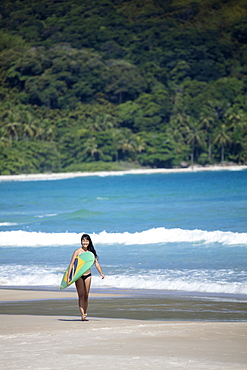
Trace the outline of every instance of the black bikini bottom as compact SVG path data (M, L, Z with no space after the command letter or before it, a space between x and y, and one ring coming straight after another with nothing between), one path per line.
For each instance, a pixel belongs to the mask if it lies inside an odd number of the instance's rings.
M86 275L82 275L81 277L84 282L89 276L90 278L91 274L91 273L90 273Z

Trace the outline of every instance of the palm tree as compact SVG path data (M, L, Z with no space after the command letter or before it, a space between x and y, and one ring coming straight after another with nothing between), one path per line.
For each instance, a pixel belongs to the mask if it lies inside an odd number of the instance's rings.
M228 127L234 131L236 130L240 130L244 133L247 127L247 115L244 111L240 109L235 110L234 108L231 108L227 110L225 114L225 121Z
M227 145L227 144L231 143L231 137L229 134L229 130L225 124L221 124L220 127L217 128L215 136L213 143L220 146L221 148L221 162L224 162L225 156L225 148Z
M224 119L224 115L226 110L229 106L229 103L226 103L222 101L214 100L212 101L208 101L208 106L210 109L210 110L212 117L214 117L216 121L223 121Z
M23 129L23 133L25 137L27 140L32 137L34 137L37 130L37 127L35 126L33 117L30 112L25 112L23 117L22 119L24 122Z
M226 111L224 115L224 118L228 125L233 128L239 125L245 124L244 123L245 119L243 119L245 115L243 111L237 107L235 107L233 106L226 110Z
M94 160L98 160L102 158L103 157L103 153L101 149L100 150L96 141L96 137L91 137L86 140L84 144L84 148L82 153L85 154L90 154L90 155Z
M118 162L119 158L118 152L121 147L121 142L123 139L123 135L120 129L114 129L110 131L111 133L111 137L114 153L115 157L115 161Z
M99 131L101 131L101 128L99 123L97 119L87 118L89 119L86 119L84 124L85 128L89 129L89 130L94 132Z
M85 127L95 132L96 131L103 131L109 129L111 129L115 126L114 125L112 122L112 117L108 114L107 114L100 115L95 115L92 117L88 118L85 122Z
M36 130L35 134L35 138L39 140L43 140L44 138L44 129L41 127L37 127Z
M169 126L165 131L170 139L175 141L176 142L183 142L184 140L182 133L180 118L182 117L175 115L171 117ZM184 124L184 119L183 121L183 126Z
M102 130L106 130L111 129L114 127L114 124L113 124L111 115L107 114L102 114L104 115L100 117L100 125L102 129Z
M195 153L195 149L198 148L202 148L205 143L205 133L201 126L199 122L197 122L189 117L187 119L187 123L185 127L186 140L189 145L191 145L191 164L193 167Z
M9 135L10 142L12 143L13 138L18 141L18 132L21 125L19 121L18 115L11 113L8 117L7 123L3 126L4 132Z
M212 112L206 111L208 110L204 110L200 113L199 120L199 121L202 127L205 131L206 139L207 139L208 155L209 160L211 160L212 156L212 129L216 118L213 116Z
M127 129L126 128L123 132L122 130L123 135L121 140L120 141L120 149L122 152L124 157L127 152L132 153L136 151L136 147L135 143L134 134L132 134L131 130Z
M135 148L138 153L140 153L144 151L146 147L146 143L144 139L141 137L137 135L135 135L134 140L135 144Z
M0 132L0 147L7 147L11 145L11 143L10 139L9 139L4 135L4 131L1 127Z
M246 160L246 153L244 148L246 148L247 130L247 117L246 113L237 107L235 108L234 106L229 109L226 112L225 116L225 120L228 125L229 129L229 131L232 130L232 140L233 144L231 150L231 155L233 155L234 159L240 162L245 162Z
M46 140L49 140L50 142L53 141L56 136L56 133L55 128L52 124L51 126L49 126L45 132L45 136Z
M234 159L238 162L241 163L247 163L247 135L244 136L246 137L241 137L241 139L239 139L238 144L240 146L241 150L239 150L236 154Z

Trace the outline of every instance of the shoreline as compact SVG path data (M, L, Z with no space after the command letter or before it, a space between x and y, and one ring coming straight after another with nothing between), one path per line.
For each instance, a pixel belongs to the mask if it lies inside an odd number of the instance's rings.
M165 168L153 169L137 169L122 171L110 171L88 172L76 172L60 173L30 174L8 175L0 175L0 181L34 181L57 180L74 178L81 177L97 176L101 177L110 176L120 176L132 174L132 175L145 174L150 174L189 173L201 172L216 171L238 171L247 170L247 165L243 165L239 166L237 165L231 166L215 165L213 166L202 167L200 166L196 166L185 168L179 168L169 169Z
M138 288L134 289L130 288L121 288L111 287L105 288L95 287L91 287L90 294L91 297L99 298L101 297L105 298L110 297L144 297L148 298L153 297L177 297L181 296L190 298L191 297L201 298L225 300L237 301L239 300L247 303L247 293L233 293L211 292L176 290L152 289L148 289ZM2 297L4 297L6 301L11 301L12 293L14 293L14 297L13 301L19 300L20 296L28 297L23 300L28 300L33 294L37 295L38 299L42 299L42 296L47 295L47 299L54 298L53 295L56 295L58 299L68 298L76 295L76 289L74 285L72 285L68 288L64 289L60 289L59 286L48 286L44 285L36 286L38 285L22 286L0 285L0 302L3 302Z
M21 287L20 288L16 287L0 287L0 303L13 302L31 301L42 300L47 300L72 299L77 297L75 289L65 290L52 289L52 290L42 287L40 290L35 287L31 287L27 288ZM105 292L90 292L90 298L112 298L116 296L123 296L124 294L109 291Z
M90 293L88 314L92 317L115 319L158 321L168 322L173 321L230 322L247 322L247 307L246 309L247 296L234 295L198 294L190 292L164 291L156 292L139 290L135 291L126 289L113 289L114 288L105 291L101 289L93 289ZM6 314L11 315L34 315L53 316L60 315L73 316L78 317L78 313L77 294L75 290L50 290L30 288L31 289L16 289L10 287L0 289L0 315Z

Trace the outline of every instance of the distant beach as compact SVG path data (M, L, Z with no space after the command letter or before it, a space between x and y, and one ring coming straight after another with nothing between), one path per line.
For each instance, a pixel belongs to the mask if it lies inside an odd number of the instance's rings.
M110 176L121 176L131 174L155 174L168 173L189 173L205 171L239 171L247 169L247 165L240 165L242 166L234 165L224 165L217 165L213 166L209 166L205 167L199 166L191 166L187 168L175 168L169 169L165 168L149 169L137 169L122 171L111 171L89 172L82 172L60 173L53 173L31 174L7 175L0 175L0 181L29 181L56 180L63 179L80 177L97 176L103 176L101 177Z

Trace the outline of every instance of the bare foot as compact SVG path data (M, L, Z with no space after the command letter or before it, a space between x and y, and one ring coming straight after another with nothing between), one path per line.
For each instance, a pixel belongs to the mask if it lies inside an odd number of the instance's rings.
M87 314L83 314L85 315L82 315L82 321L89 321L87 318Z

